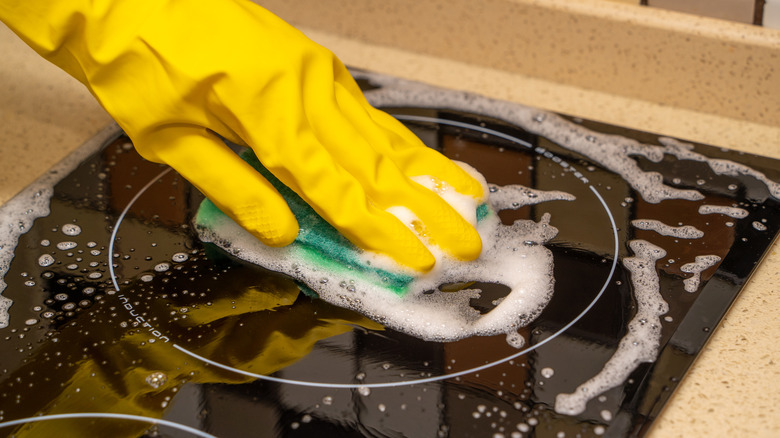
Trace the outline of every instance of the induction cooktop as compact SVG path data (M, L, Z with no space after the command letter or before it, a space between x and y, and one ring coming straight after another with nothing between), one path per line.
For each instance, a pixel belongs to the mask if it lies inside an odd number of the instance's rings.
M371 103L393 114L430 146L483 172L493 193L513 185L527 187L536 193L561 192L569 195L500 211L503 224L550 222L558 234L542 244L552 253L554 293L542 313L517 331L523 342L507 342L506 335L472 337L452 342L425 341L391 329L361 315L311 297L290 277L255 266L212 244L200 241L192 220L203 196L172 169L143 160L117 126L106 130L0 209L2 294L0 298L0 433L10 436L277 437L537 437L644 436L778 233L780 161L541 111L509 103L364 72L354 72ZM509 292L502 285L482 282L468 287L478 293L467 303L483 315L493 311Z

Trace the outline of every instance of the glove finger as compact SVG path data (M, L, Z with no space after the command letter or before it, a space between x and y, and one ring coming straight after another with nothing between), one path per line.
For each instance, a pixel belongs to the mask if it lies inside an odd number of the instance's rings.
M386 209L399 204L410 209L420 221L414 227L427 239L455 257L468 260L476 259L481 252L481 240L474 227L437 194L410 180L399 168L392 156L388 156L386 147L374 147L374 142L360 134L369 131L374 124L370 118L366 118L364 109L354 99L347 90L337 84L333 91L338 107L338 111L333 111L326 125L317 130L333 156L344 158L339 163L364 186L369 198L381 208ZM456 168L472 180L471 176L444 157L423 145L417 149L429 150L443 159L436 161ZM381 135L372 135L378 143L382 141ZM427 174L435 174L436 169L429 169ZM479 188L479 195L483 193L482 187L475 181Z
M298 235L298 223L285 201L272 185L249 165L241 159L215 135L205 129L197 127L177 127L160 130L137 141L136 147L141 154L162 161L171 166L194 185L222 211L266 245L271 246L282 246L292 243Z
M345 99L340 101L339 106L344 110L350 112L346 115L372 147L380 153L390 157L407 177L427 175L432 175L446 182L458 192L480 200L485 198L485 189L480 183L459 166L437 151L426 146L416 135L393 116L370 105L352 76L342 64L334 66L334 74L337 83L354 98L354 105Z

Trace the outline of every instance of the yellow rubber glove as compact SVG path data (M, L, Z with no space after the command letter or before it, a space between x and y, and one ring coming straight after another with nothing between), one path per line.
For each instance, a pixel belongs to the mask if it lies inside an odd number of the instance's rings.
M84 83L131 138L140 154L149 160L167 163L200 189L218 207L267 245L284 246L297 237L297 222L278 192L230 150L218 136L252 148L266 167L356 245L364 249L387 254L400 263L422 272L431 269L436 260L419 239L428 238L451 255L468 260L478 257L482 242L473 227L433 192L410 180L412 176L432 175L448 183L455 191L482 199L485 188L454 163L427 147L392 116L371 107L342 63L334 55L264 9L246 0L0 0L0 17L34 49ZM405 224L385 210L395 206L408 207L424 226Z

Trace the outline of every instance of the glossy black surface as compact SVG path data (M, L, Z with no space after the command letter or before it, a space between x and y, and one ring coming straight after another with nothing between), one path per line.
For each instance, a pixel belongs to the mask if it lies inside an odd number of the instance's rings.
M359 315L305 296L292 280L235 259L199 241L189 224L202 196L177 174L140 158L121 135L56 185L50 216L41 218L20 239L2 294L12 300L10 327L0 330L1 433L18 436L196 436L195 430L222 437L263 436L551 437L644 435L777 233L778 203L754 178L717 176L704 163L667 158L658 164L638 159L643 169L661 172L670 186L699 188L706 200L647 203L618 176L552 142L499 121L453 111L393 108L398 117L423 116L493 129L541 147L583 172L590 184L561 169L559 163L517 143L474 130L433 122L405 122L430 146L476 167L494 185L514 184L575 194L576 202L552 201L501 214L506 224L517 219L538 220L547 212L560 233L548 246L555 259L555 295L540 317L520 332L532 350L520 355L500 337L476 337L449 343L426 342L385 328ZM630 255L627 241L644 238L669 252L656 266L664 299L669 303L657 361L640 365L625 382L589 402L586 412L573 417L554 412L554 398L593 377L613 354L636 308L629 274L619 261ZM629 221L638 218L693 225L706 233L702 239L677 239L633 228ZM680 266L701 253L720 255L723 261L702 273L702 286L695 293L684 292ZM773 160L696 144L697 152L749 164L776 181L780 176L780 166ZM746 219L697 214L699 204L737 205L750 213ZM578 120L593 130L619 134L657 145L654 135ZM483 299L471 303L485 313L506 290L483 283ZM37 418L81 412L131 415L136 417ZM83 231L74 237L62 233L65 224L77 224ZM57 262L42 268L38 257L50 253ZM603 290L603 294L575 324L563 331ZM612 275L616 234L619 260ZM76 242L73 248L57 249L57 242ZM118 229L114 230L125 207L130 206ZM153 417L176 423L153 424ZM606 209L590 187L602 195ZM24 425L6 425L22 418ZM113 263L116 285L108 267ZM264 374L282 381L257 378Z

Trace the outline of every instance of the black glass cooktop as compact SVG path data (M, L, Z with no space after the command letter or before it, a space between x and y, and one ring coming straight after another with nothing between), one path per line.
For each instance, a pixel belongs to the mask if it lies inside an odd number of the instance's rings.
M4 250L14 256L2 269L4 314L0 316L0 433L11 436L316 437L571 437L644 435L777 234L779 162L774 160L582 120L370 74L357 73L370 101L394 114L430 146L479 169L495 192L508 185L569 193L575 200L546 201L500 212L502 222L549 220L559 233L545 244L554 257L554 294L540 316L518 332L525 344L519 349L508 344L505 335L473 337L454 342L428 342L394 331L355 313L310 297L291 279L240 260L198 239L191 220L203 196L171 169L142 160L118 128L106 132L78 152L84 157L63 165L0 210L13 238ZM487 315L508 292L498 284L471 285L482 292L468 304Z

